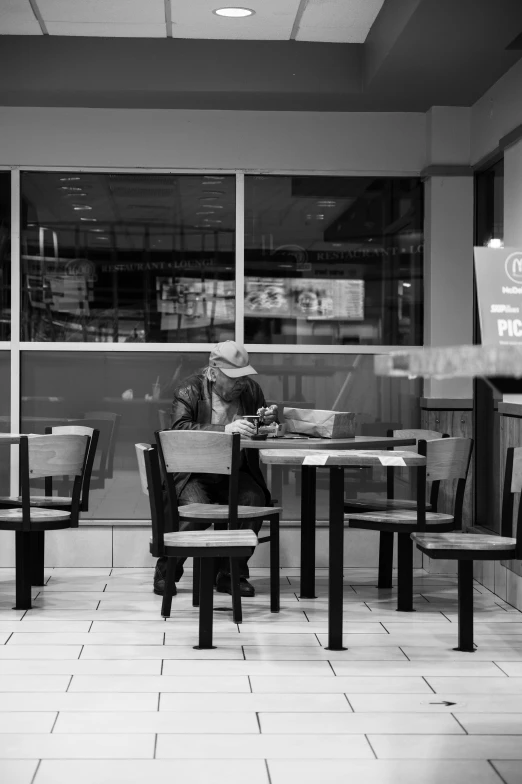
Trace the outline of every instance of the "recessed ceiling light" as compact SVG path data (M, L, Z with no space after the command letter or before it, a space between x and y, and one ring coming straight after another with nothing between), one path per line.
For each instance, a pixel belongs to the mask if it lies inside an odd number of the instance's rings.
M241 7L226 7L222 8L214 9L213 13L217 15L225 17L238 18L247 17L255 14L254 10Z

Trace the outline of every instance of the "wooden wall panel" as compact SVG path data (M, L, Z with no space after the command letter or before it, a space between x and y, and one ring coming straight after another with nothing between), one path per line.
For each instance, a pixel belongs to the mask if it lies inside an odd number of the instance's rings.
M500 446L498 478L498 495L499 517L500 515L501 496L503 485L503 481L506 459L506 450L510 447L522 446L522 417L509 416L499 415L500 437ZM522 575L522 561L507 561L502 563L509 569L519 575ZM516 520L520 500L520 496L515 498L514 511L514 519ZM514 526L513 531L516 530Z

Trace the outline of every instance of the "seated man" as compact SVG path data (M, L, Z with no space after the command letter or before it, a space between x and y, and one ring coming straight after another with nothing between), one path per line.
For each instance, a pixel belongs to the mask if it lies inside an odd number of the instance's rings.
M232 341L226 341L216 345L210 353L209 363L206 368L184 380L175 390L172 411L172 429L195 430L206 430L240 434L246 437L255 434L255 427L247 420L234 417L256 413L263 415L265 424L273 423L277 417L277 406L267 407L261 388L250 376L257 374L249 363L248 354L244 347ZM193 503L228 504L228 476L180 473L175 475L174 479L179 505ZM239 474L238 505L268 506L271 502L269 492L259 467L258 454L256 450L243 450ZM216 587L218 592L231 593L231 582L229 568L229 559L223 558L217 565ZM160 558L157 563L154 578L154 593L162 595L164 591L167 558ZM247 558L240 560L241 596L255 596L255 589L247 580L249 575ZM247 521L239 521L242 528L250 527L258 534L262 521ZM181 530L201 529L201 525L187 522L181 524ZM181 579L183 560L178 559L176 571L176 580Z

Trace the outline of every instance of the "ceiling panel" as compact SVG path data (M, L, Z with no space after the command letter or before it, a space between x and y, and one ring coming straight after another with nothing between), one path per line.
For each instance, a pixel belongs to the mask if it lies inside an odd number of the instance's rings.
M121 25L126 24L165 24L165 17L164 0L37 0L41 14L45 22L56 22L89 23L94 25L115 24Z
M348 43L364 43L371 27L384 3L384 0L309 0L301 19L297 39L301 41L314 41Z
M43 35L39 24L35 17L28 0L0 0L0 35Z
M116 38L166 38L166 29L165 24L114 24L92 23L50 22L46 22L46 26L48 31L51 36L70 36Z
M301 0L245 0L244 4L235 0L231 2L216 0L171 0L172 16L172 35L176 38L267 40L289 40ZM212 13L214 9L228 5L246 7L256 11L253 16L242 18L225 18Z

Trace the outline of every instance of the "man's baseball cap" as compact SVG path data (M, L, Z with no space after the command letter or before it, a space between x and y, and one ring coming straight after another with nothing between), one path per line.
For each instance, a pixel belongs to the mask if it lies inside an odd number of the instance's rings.
M244 376L257 374L257 372L249 363L249 357L245 348L234 341L228 340L219 343L212 349L209 359L209 366L218 368L226 375L231 378L238 378Z

